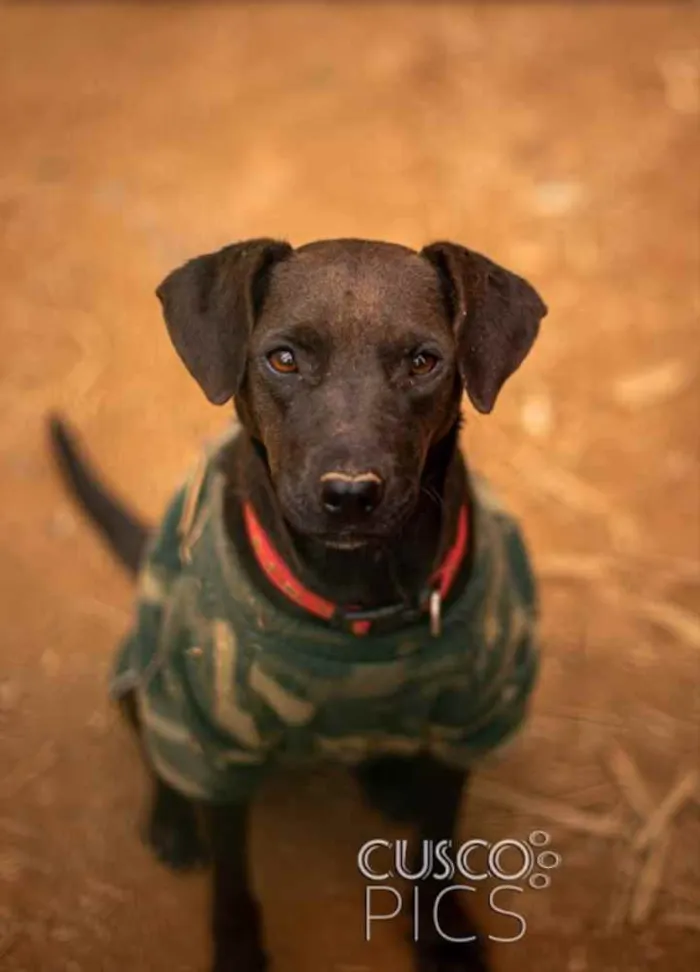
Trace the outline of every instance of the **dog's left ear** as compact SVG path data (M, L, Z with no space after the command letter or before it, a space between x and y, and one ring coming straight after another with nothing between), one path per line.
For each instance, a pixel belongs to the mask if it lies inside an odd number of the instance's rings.
M530 350L538 333L540 320L547 314L547 308L535 290L527 281L497 265L484 256L450 242L437 242L424 248L420 253L438 269L445 289L457 343L458 367L468 394L476 409L483 413L491 412L502 386L521 364Z

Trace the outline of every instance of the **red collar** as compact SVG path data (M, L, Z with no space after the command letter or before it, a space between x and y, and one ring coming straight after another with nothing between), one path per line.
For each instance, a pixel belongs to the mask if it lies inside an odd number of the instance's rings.
M295 604L314 616L330 621L336 617L340 607L309 590L294 576L265 533L255 513L251 503L244 503L243 512L247 534L259 566L271 584ZM455 541L447 553L443 562L430 579L430 589L439 592L441 599L445 599L452 585L465 556L468 538L468 520L466 507L462 507L459 513ZM351 631L358 636L368 634L372 624L372 620L356 620L351 623Z

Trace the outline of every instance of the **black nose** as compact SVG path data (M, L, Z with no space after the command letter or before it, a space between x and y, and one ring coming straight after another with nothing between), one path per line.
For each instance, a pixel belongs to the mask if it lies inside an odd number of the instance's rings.
M383 481L373 474L365 474L358 476L331 473L323 477L321 498L324 508L328 513L350 519L357 519L371 513L379 504L383 496L384 488Z

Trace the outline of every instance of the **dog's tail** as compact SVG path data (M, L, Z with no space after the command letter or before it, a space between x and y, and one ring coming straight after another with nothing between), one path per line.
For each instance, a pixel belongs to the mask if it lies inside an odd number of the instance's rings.
M59 416L51 415L48 423L51 446L63 479L72 495L108 543L111 550L132 575L136 574L142 560L150 530L129 507L102 485L78 445L76 435Z

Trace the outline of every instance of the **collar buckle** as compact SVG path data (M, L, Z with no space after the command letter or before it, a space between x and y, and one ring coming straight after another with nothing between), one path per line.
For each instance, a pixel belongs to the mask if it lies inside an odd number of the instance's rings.
M396 626L397 620L401 625L416 623L423 615L423 610L419 604L398 603L373 609L365 609L337 608L330 620L333 626L345 631L355 631L354 626L360 624L370 625L373 632L380 632L384 629L389 630Z

